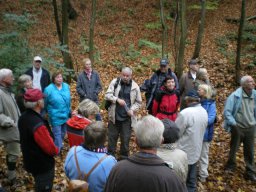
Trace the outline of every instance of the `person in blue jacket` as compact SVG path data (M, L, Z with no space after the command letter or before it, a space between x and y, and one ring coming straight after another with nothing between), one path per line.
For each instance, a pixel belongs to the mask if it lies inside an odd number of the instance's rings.
M105 127L103 122L99 121L93 122L84 129L84 142L82 146L75 146L70 149L67 155L64 166L66 176L71 180L79 179L80 180L84 180L86 175L91 171L94 166L98 163L96 167L90 174L87 178L87 182L89 183L89 192L103 192L110 172L113 166L117 163L116 159L112 156L107 154L107 149L104 145L106 138L107 131ZM83 175L79 175L79 169L82 174ZM77 159L77 165L76 162L76 157Z
M216 116L216 104L215 100L212 99L212 87L206 84L200 84L198 88L198 93L201 99L201 104L203 108L207 111L208 117L208 125L205 131L202 148L201 155L199 161L199 179L201 182L205 182L207 177L208 177L209 153L209 149L210 143L212 141L214 132L214 123Z
M44 92L45 98L45 107L46 111L48 114L49 121L52 127L52 131L54 135L54 141L55 145L59 148L59 152L60 152L63 146L63 140L65 136L66 132L66 123L70 116L71 112L71 100L70 89L68 84L63 82L62 72L58 71L53 73L52 78L52 83L48 86L46 88Z

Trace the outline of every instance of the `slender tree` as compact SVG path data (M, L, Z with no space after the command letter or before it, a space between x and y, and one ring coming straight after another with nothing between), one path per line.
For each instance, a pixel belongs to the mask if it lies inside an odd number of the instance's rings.
M193 60L194 59L198 58L200 53L202 40L204 31L204 27L206 11L206 0L201 0L201 14L199 22L198 31L195 47L195 48L193 56Z
M97 2L96 0L92 0L91 18L90 21L90 30L89 45L89 56L92 62L93 64L94 62L94 28L96 16L96 6Z
M164 0L160 0L160 14L161 18L162 30L163 30L162 35L162 58L166 57L167 55L167 46L168 42L167 35L167 27L164 16Z
M238 31L237 47L236 62L236 68L235 66L236 72L236 83L239 85L241 73L241 66L240 62L241 54L241 50L242 38L244 26L245 20L245 7L246 1L244 0L242 0L241 11L240 23Z
M59 40L59 42L62 42L62 37L60 24L59 19L58 13L58 9L56 0L54 0L52 1L54 12L55 22L58 36Z

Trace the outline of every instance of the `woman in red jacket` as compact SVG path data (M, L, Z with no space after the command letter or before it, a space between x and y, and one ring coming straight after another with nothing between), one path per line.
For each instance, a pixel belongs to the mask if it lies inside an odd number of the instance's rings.
M163 84L163 85L157 93L153 102L153 109L152 107L153 115L156 117L160 119L164 119L166 118L172 120L170 121L175 121L180 102L179 95L175 88L175 82L173 77L169 76L168 76L164 79Z

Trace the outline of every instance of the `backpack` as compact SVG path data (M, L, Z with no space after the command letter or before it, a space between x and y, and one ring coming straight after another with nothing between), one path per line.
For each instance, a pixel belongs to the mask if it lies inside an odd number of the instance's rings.
M90 175L94 170L108 155L107 154L100 159L91 169L86 175L85 173L83 178L82 175L78 162L76 152L76 147L78 146L75 146L74 153L75 160L76 164L76 166L78 173L79 176L78 179L70 180L69 183L68 191L71 192L88 192L89 190L89 183L87 181Z
M107 111L108 110L112 103L111 101L107 100L105 100L105 104L104 107ZM121 78L119 77L118 77L114 85L114 93L112 94L115 94L115 91L117 87L120 82Z

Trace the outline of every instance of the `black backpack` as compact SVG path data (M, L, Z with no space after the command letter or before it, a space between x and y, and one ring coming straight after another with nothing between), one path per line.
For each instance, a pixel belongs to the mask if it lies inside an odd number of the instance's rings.
M112 103L111 101L107 100L105 100L105 104L104 107L107 111L108 110ZM115 91L120 81L120 77L118 77L114 85L114 93L112 94L115 94Z

